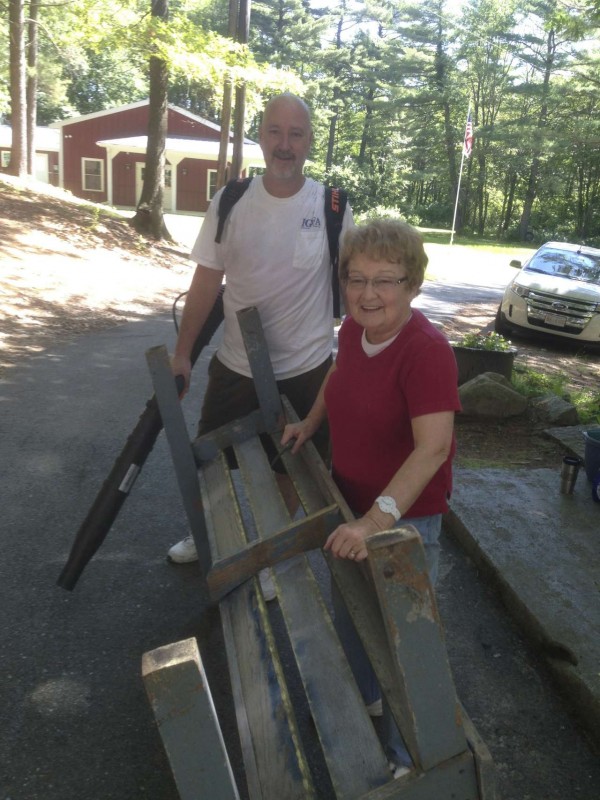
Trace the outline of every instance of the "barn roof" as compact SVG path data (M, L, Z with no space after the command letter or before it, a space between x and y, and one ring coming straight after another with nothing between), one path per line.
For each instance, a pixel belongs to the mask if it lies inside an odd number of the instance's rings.
M34 147L36 151L49 151L58 152L59 148L59 132L47 127L38 126L35 130ZM0 125L0 147L8 149L12 148L12 130L10 126L6 125Z
M165 143L166 154L176 155L209 160L218 160L220 141L203 140L194 138L178 137L167 137ZM145 154L147 149L147 136L136 136L103 140L96 142L100 147L118 150L122 152L139 153ZM254 165L264 165L264 159L260 145L246 140L244 146L244 160ZM228 148L229 155L233 151L231 142Z

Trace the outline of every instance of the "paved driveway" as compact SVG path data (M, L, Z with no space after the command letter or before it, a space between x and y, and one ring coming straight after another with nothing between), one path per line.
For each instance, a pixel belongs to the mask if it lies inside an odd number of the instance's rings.
M174 331L168 312L98 333L83 335L21 363L0 382L0 444L3 468L0 492L2 554L0 576L3 629L0 641L0 800L176 800L177 795L141 683L140 666L142 652L181 638L198 636L212 674L222 669L222 646L214 616L200 604L196 566L173 567L165 562L165 551L186 529L165 442L161 436L109 536L71 594L54 585L80 525L151 391L144 355L147 348L163 342L172 346ZM596 762L520 639L460 551L445 542L439 595L460 694L496 757L507 798L595 799L600 776ZM208 359L207 352L194 373L194 384L184 406L191 431ZM218 705L228 696L224 680L215 683Z

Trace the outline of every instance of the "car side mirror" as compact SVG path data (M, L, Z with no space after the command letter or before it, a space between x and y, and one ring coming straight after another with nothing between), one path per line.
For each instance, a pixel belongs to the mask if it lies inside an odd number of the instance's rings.
M511 260L509 265L516 268L520 269L522 267L522 263L521 261L517 259L512 259L514 260Z

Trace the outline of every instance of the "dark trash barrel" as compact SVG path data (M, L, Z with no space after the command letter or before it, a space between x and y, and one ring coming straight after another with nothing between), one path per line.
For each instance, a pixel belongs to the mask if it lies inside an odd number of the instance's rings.
M458 368L458 385L460 386L480 374L491 372L502 375L509 381L511 380L516 350L504 351L494 351L467 347L459 345L452 345Z
M585 441L584 462L586 474L589 481L592 483L600 470L600 428L596 428L588 431L584 431L583 434Z

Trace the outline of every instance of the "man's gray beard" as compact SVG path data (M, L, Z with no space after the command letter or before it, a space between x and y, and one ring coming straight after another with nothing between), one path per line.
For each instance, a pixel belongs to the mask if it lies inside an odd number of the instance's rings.
M296 161L291 161L287 167L283 166L281 162L277 162L272 165L272 171L275 177L285 179L293 177L295 173L296 165Z

